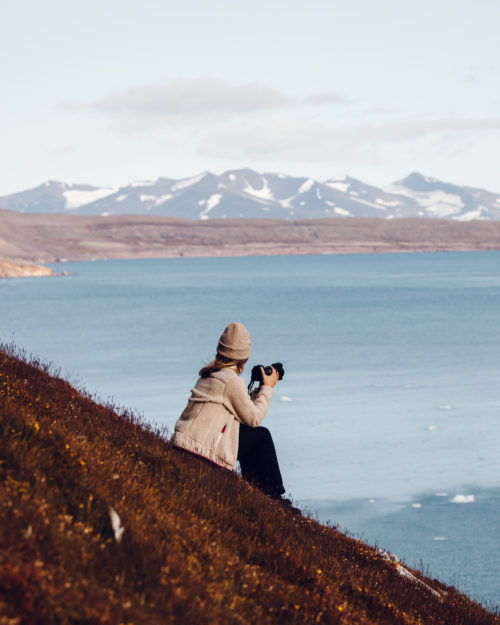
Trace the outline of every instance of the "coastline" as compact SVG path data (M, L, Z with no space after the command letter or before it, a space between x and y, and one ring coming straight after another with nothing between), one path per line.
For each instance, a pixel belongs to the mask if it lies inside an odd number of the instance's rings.
M257 219L245 219L193 221L176 218L132 215L128 216L81 216L62 214L24 214L0 209L0 258L16 262L41 264L70 261L111 259L295 255L496 250L500 250L500 221L480 221L462 222L447 220L415 219L369 219L335 218L315 220L288 221Z
M35 265L18 263L8 260L0 260L0 279L8 279L34 277L51 277L61 275L54 272L51 268L40 265Z

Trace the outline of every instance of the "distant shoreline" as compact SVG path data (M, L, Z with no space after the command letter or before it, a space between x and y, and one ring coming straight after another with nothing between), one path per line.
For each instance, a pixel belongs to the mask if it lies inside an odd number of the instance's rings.
M20 262L42 264L71 261L113 259L297 255L457 251L500 250L500 221L480 221L462 222L447 220L419 219L373 219L339 218L293 221L246 219L192 221L175 218L131 215L102 217L59 214L24 214L0 209L0 258Z

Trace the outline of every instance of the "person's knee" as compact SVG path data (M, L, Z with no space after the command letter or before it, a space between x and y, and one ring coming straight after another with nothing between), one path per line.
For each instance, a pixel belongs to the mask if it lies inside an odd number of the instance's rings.
M257 430L258 430L261 439L263 440L270 439L272 438L269 429L263 426L258 426Z

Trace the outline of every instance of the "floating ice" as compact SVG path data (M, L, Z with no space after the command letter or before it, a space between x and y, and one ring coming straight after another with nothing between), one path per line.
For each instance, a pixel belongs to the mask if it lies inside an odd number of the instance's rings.
M475 502L475 498L473 494L465 495L461 494L457 494L451 499L451 503L462 504L471 503Z
M420 503L413 503L412 506L413 508L417 508L417 509L422 507Z
M446 492L439 492L435 493L435 496L438 497L447 497L448 495L448 493Z
M289 396L283 395L280 397L280 401L285 402L289 402L294 401Z
M431 425L426 428L430 431L435 431L437 428L437 426L433 425Z
M375 503L376 501L376 499L370 499L369 498L368 503Z
M452 406L450 405L443 405L439 406L439 409L442 410L451 410L452 408Z
M436 536L432 539L435 541L446 541L447 539L446 537L442 536Z

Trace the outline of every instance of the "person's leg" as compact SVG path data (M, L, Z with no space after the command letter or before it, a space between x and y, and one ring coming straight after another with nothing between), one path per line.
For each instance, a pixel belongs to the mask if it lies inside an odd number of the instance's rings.
M250 427L240 423L238 458L242 475L245 479L252 482L267 494L277 498L285 492L279 467L275 447L271 435L268 429L264 427Z

